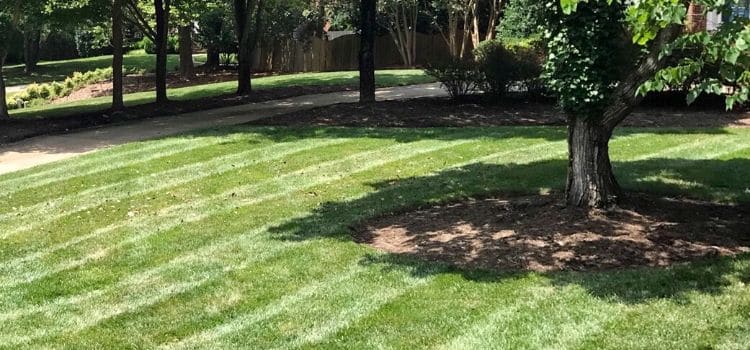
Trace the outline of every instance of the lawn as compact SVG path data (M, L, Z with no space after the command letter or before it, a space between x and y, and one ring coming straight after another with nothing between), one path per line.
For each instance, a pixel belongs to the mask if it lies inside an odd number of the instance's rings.
M94 70L98 68L106 68L111 67L112 60L112 56L97 56L97 57L45 62L40 62L36 71L30 75L24 74L24 65L17 65L7 66L3 69L5 76L7 86L22 85L34 83L45 83L55 81L63 81L66 77L70 76L75 72L85 72ZM124 66L126 70L134 70L142 72L153 72L155 64L155 55L139 54L130 54L124 56ZM168 55L168 71L175 71L179 65L179 55ZM205 55L195 55L194 60L197 62L205 62Z
M640 268L605 272L521 273L465 272L381 253L351 241L348 227L364 219L398 209L496 192L535 193L561 189L565 171L566 132L563 128L522 127L418 129L303 128L234 127L124 145L63 162L0 176L0 346L7 348L151 348L174 349L213 348L414 348L747 349L750 339L750 256L719 259L668 268ZM614 165L624 188L663 194L683 194L725 202L750 202L747 175L750 171L750 129L681 130L624 129L612 141Z
M355 71L343 71L339 72L305 73L261 77L253 80L254 89L265 89L295 86L319 86L354 85L358 84L359 74ZM111 104L111 97L100 97L80 101L35 107L11 111L11 116L16 118L33 117L51 117L91 112L107 109ZM235 81L225 82L178 88L168 90L169 98L175 100L188 100L220 96L235 93L237 85ZM376 72L376 82L379 87L420 84L435 81L421 70L384 70ZM128 94L124 96L126 106L132 106L154 102L156 94L152 91Z

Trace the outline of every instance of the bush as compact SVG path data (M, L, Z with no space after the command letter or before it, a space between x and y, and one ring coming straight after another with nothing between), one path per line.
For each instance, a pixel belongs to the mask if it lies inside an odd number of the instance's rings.
M156 46L153 41L146 37L144 37L137 45L137 47L144 50L148 54L156 54ZM169 36L168 39L167 48L168 54L177 54L179 51L179 41L178 37L174 36Z
M471 61L458 59L452 59L442 64L428 66L425 72L440 82L443 87L447 90L451 98L455 100L464 98L479 91L483 81L485 80L484 74L480 71L475 63Z
M40 48L40 59L49 61L79 58L75 37L73 35L60 31L51 31L41 43Z
M483 87L486 92L498 96L504 96L513 85L533 93L538 93L541 89L540 78L544 56L540 40L527 40L505 43L500 40L492 40L480 43L474 52L475 58L486 79Z
M64 97L69 95L74 91L79 89L87 85L104 81L111 79L112 75L112 68L98 69L84 73L76 72L70 77L66 78L63 83L55 82L48 84L31 84L24 90L14 95L11 99L6 101L6 105L11 109L43 105L49 100L58 97Z
M523 39L531 37L541 37L542 33L543 18L546 2L537 0L510 0L504 10L503 19L497 29L498 35L503 41L518 39Z

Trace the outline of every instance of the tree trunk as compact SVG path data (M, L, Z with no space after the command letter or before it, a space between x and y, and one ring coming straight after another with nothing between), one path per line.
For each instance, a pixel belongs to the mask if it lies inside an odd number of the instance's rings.
M360 9L361 17L361 46L359 59L360 87L360 103L371 103L375 102L375 59L374 54L376 22L376 4L377 0L362 0Z
M124 109L123 94L123 34L122 30L123 24L122 0L113 0L112 17L112 23L113 35L112 39L113 51L112 70L113 78L112 110L120 110Z
M205 64L206 69L210 71L214 71L218 69L220 65L220 51L216 45L208 45L207 50L207 60Z
M24 31L24 49L25 73L29 74L35 71L39 60L41 34L40 30L36 29L29 29Z
M579 207L602 208L608 208L616 204L620 189L612 171L608 146L612 131L603 127L597 122L598 118L570 117L568 131L569 162L568 167L568 177L566 189L566 198L568 205Z
M4 63L7 55L7 52L4 50L0 50L0 120L6 120L10 118L7 106L6 97L6 90L3 72Z
M156 19L156 49L157 53L156 64L156 103L163 103L168 101L167 92L167 76L168 32L169 4L169 0L154 0Z
M262 27L262 22L263 0L234 0L235 23L239 46L238 55L238 82L237 95L246 95L252 92L252 70L253 56ZM255 12L255 26L254 31L251 29L253 9Z
M193 44L192 35L193 29L192 25L179 26L180 63L180 73L182 78L188 80L195 77L195 72L192 53L193 53L192 48Z

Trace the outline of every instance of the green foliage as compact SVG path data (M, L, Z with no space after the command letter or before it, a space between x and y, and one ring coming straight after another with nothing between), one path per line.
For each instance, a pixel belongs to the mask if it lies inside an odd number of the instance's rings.
M544 53L541 41L537 39L510 41L494 40L482 42L474 51L474 56L485 77L485 91L497 96L503 96L513 84L517 84L529 91L536 92L540 90L539 78L542 72L542 66L544 59Z
M68 96L74 91L82 88L88 85L108 80L112 78L112 68L98 69L84 73L76 72L70 77L66 78L63 83L56 82L41 84L31 84L24 90L16 94L7 100L6 105L11 109L15 109L38 106L45 104L51 99Z
M144 50L148 54L156 54L156 45L149 38L145 37L139 42L138 41L137 47ZM167 39L167 54L177 54L179 51L179 37L171 35Z
M435 78L447 91L452 99L457 100L462 99L481 90L485 82L485 75L479 67L474 61L452 58L449 61L428 66L425 70L426 74Z
M504 15L498 27L498 35L502 40L521 39L532 37L541 37L543 33L543 14L545 10L545 2L537 0L510 0L504 10Z
M216 7L200 15L198 19L198 25L197 34L195 38L197 42L201 44L204 48L215 47L221 52L237 52L236 38L232 22L231 15L225 7Z
M701 32L684 35L666 47L662 54L680 58L674 64L658 72L655 77L647 82L639 89L639 93L644 95L651 91L661 91L667 88L672 89L678 89L683 86L689 86L689 92L687 96L687 104L693 103L699 95L704 93L720 95L725 94L725 87L729 89L726 95L726 109L732 109L735 105L748 103L750 95L750 20L742 18L737 18L732 21L724 24L715 32Z
M548 56L544 68L543 77L549 89L557 95L562 108L568 114L588 117L600 115L608 104L609 96L622 75L622 68L633 68L626 64L618 64L618 60L627 56L626 39L623 35L624 7L616 3L608 4L603 1L593 1L579 4L575 12L566 14L564 9L554 3L548 4L545 19L548 24L546 34Z

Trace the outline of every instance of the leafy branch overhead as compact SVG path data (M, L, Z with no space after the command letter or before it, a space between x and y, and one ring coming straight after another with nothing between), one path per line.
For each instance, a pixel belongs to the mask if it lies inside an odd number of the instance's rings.
M726 109L732 109L735 105L747 103L750 99L750 20L746 18L733 18L724 22L714 31L684 32L674 40L659 48L661 57L669 61L668 66L660 70L637 90L640 96L653 91L662 91L668 88L690 90L686 101L691 104L702 94L726 95ZM680 0L639 0L632 2L627 2L626 23L633 42L643 47L649 46L661 31L672 25L687 25L689 1ZM739 0L697 0L693 2L705 11L714 11L725 18L731 14L731 6ZM567 15L576 11L580 3L599 0L560 0L560 6ZM601 0L610 3L616 0Z

